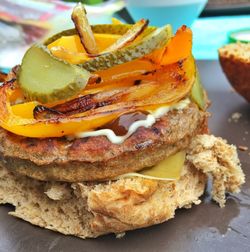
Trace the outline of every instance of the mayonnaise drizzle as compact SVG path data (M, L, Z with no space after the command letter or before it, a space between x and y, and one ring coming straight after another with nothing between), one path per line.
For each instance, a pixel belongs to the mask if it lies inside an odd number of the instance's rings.
M76 138L80 138L98 136L106 136L109 140L110 141L115 144L119 144L123 143L126 139L134 133L139 127L143 127L148 128L152 126L156 121L158 119L164 115L165 114L172 110L181 110L185 108L190 102L189 98L187 98L171 106L164 106L159 108L154 111L149 111L150 113L147 117L146 119L137 121L131 124L128 131L126 135L122 136L117 136L112 130L108 129L104 129L93 131L76 133L75 136Z

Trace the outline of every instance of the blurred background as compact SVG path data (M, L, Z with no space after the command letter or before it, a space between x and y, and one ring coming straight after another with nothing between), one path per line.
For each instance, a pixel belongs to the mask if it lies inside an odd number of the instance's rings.
M89 19L91 24L104 23L111 23L111 18L115 17L126 23L131 23L141 18L148 18L151 25L160 26L170 23L175 30L184 23L193 29L194 37L193 51L196 59L204 60L213 60L217 59L217 49L223 45L229 43L233 43L239 40L245 42L250 42L250 0L160 0L81 0L86 6ZM74 27L70 17L73 6L80 1L66 0L0 0L0 70L6 72L15 65L20 63L25 50L33 43L41 40L56 32Z

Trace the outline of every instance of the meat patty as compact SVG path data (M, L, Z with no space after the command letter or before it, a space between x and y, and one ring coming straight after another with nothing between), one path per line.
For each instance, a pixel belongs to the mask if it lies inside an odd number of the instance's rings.
M0 165L19 173L39 180L43 180L47 181L51 180L72 182L83 181L103 180L120 175L125 173L138 171L144 168L153 166L168 156L188 146L192 137L207 130L207 113L200 111L195 103L190 103L184 110L174 110L168 113L161 118L150 128L141 127L133 134L121 144L113 144L104 136L92 137L70 140L66 138L50 138L42 139L22 137L13 134L3 129L0 129Z

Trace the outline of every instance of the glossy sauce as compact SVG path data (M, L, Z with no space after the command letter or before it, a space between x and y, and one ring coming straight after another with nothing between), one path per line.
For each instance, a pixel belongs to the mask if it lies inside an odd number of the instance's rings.
M173 105L169 105L160 107L157 109L153 111L148 111L150 112L146 117L145 119L136 121L132 123L129 127L127 134L120 136L116 135L113 130L102 127L102 129L98 129L91 131L84 132L80 132L76 133L73 137L80 138L88 137L105 136L114 144L121 144L136 131L139 127L143 127L148 128L152 126L156 121L158 119L162 117L162 116L170 111L175 110L181 110L185 108L190 102L191 101L187 98Z
M122 115L116 119L102 126L101 129L109 129L113 131L117 136L123 136L127 134L131 125L135 122L138 121L142 120L146 120L147 116L150 113L146 111L134 111L136 112L127 113Z

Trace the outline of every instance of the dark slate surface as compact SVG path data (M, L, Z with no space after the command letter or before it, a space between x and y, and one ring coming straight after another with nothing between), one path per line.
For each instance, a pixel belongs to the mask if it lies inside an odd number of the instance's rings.
M237 195L228 195L228 200L225 208L221 209L214 203L210 201L210 196L207 191L203 197L203 203L188 210L181 209L176 212L176 218L165 223L144 229L128 232L124 238L120 239L115 239L114 235L109 235L95 239L82 240L78 238L63 235L33 226L23 221L7 215L8 211L12 209L10 205L0 206L0 251L22 252L33 251L96 251L108 252L125 251L141 251L145 252L160 251L176 252L179 251L214 251L228 251L250 251L250 153L250 104L247 104L240 96L233 92L229 84L223 74L218 63L214 61L200 61L198 64L203 82L207 90L212 103L210 110L213 114L210 120L210 129L215 135L224 137L232 144L248 146L249 150L245 152L239 151L240 158L246 175L246 183L243 188L241 193ZM241 113L241 117L237 123L229 119L234 112Z

